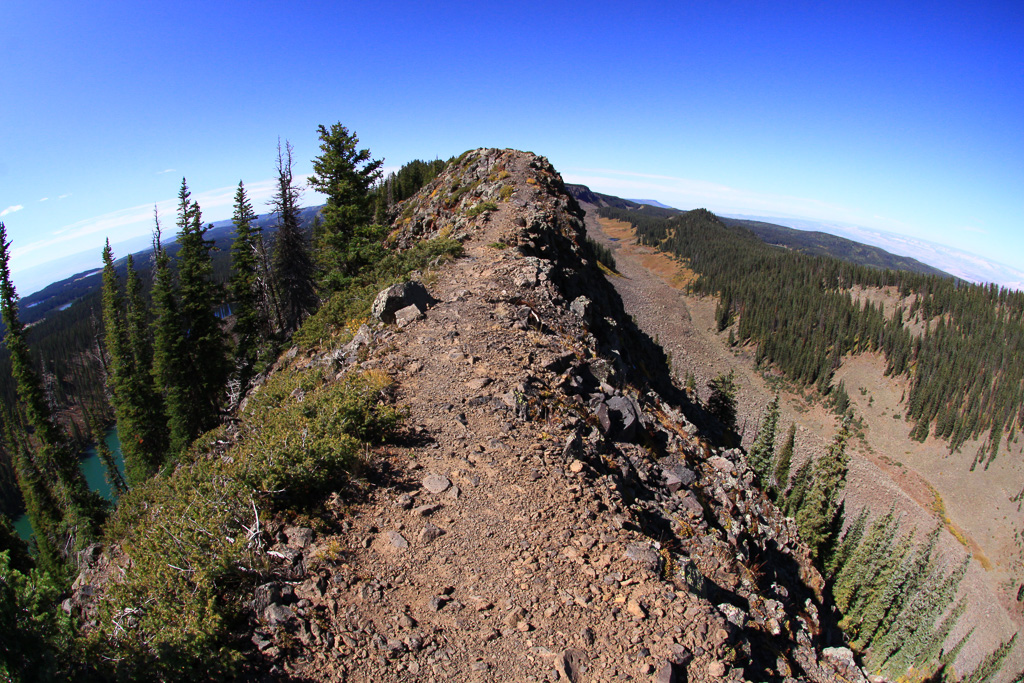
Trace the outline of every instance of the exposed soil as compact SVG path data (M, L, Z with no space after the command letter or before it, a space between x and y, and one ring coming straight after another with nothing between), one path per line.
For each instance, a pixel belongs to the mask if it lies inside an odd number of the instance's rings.
M848 520L865 505L879 514L895 503L904 517L904 528L918 528L920 536L941 522L948 528L939 545L949 562L958 562L968 548L974 557L962 590L970 597L970 606L953 637L975 626L975 636L958 661L957 670L963 672L974 666L984 654L1019 630L1024 621L1016 595L1021 576L1021 550L1014 542L1014 530L1024 528L1024 517L1010 498L1020 490L1024 479L1020 444L1015 444L992 463L988 471L967 471L979 443L967 443L959 454L950 455L946 444L931 437L924 444L910 440L899 402L906 388L906 380L884 377L884 362L876 356L866 355L844 359L835 381L844 380L853 405L866 422L863 437L851 441L851 460L847 488ZM586 205L588 235L614 250L619 275L609 278L622 297L627 313L671 354L673 370L679 382L692 372L701 396L706 398L708 381L722 372L735 371L739 383L738 412L744 446L750 446L756 433L758 418L777 389L783 397L780 424L797 423L797 460L823 452L838 426L837 417L810 394L790 388L770 371L766 376L755 367L753 348L730 349L725 342L728 332L715 333L714 298L686 295L682 290L691 274L670 256L638 244L629 224L597 218L594 206ZM890 310L898 299L897 292L859 292ZM1018 645L1005 665L1004 672L1019 671L1024 665L1024 647Z

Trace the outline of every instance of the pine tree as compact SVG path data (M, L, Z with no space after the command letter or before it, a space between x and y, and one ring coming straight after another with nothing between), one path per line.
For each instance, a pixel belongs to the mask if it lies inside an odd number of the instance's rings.
M831 555L825 565L825 574L830 580L834 580L837 575L842 572L863 538L869 514L869 509L865 505L843 536L835 551Z
M961 683L986 683L992 680L995 675L1001 670L1004 661L1011 650L1018 634L1014 634L1009 641L1002 643L991 653L984 658L973 671L961 680Z
M736 393L738 388L736 384L734 371L720 374L708 383L711 393L708 400L708 409L719 421L728 432L734 431L736 426Z
M270 202L271 208L278 215L276 239L273 256L273 269L283 331L290 332L296 330L301 322L316 306L318 301L313 281L313 267L305 236L300 228L298 202L301 191L293 182L292 146L286 141L284 150L278 143L277 175L277 190Z
M233 220L236 232L231 251L231 267L230 292L233 312L235 319L234 331L237 338L234 357L237 376L242 392L247 388L257 357L260 340L266 334L267 322L266 310L261 306L261 291L260 282L266 280L261 275L262 231L256 222L256 216L247 195L243 184L240 180L236 193Z
M226 336L215 313L215 306L220 301L219 288L213 280L212 256L213 242L205 238L207 228L202 223L200 205L192 200L184 178L179 195L178 226L178 242L180 249L177 255L180 332L183 336L183 362L187 372L183 374L186 401L184 417L187 427L189 441L218 423L221 402L230 370Z
M154 233L154 272L152 294L153 316L153 361L152 370L155 383L160 392L166 413L166 422L169 441L168 454L180 454L192 439L187 418L188 414L185 374L186 374L184 340L182 335L177 293L168 252L163 244L159 219L155 214L156 223Z
M346 278L359 268L358 241L360 231L373 220L373 198L370 191L380 177L382 161L372 159L368 149L357 149L359 142L357 135L337 122L328 129L322 125L318 126L321 153L313 162L314 172L308 180L309 185L328 197L321 215L322 222L317 231L316 242L320 292L324 296L343 287Z
M56 533L70 542L62 545L67 552L77 551L95 536L106 509L105 501L89 489L79 468L77 458L53 418L45 397L40 377L33 364L25 338L25 328L18 315L18 295L9 274L10 244L4 223L0 221L0 312L6 331L4 342L10 353L11 372L15 381L20 404L32 433L33 448L29 457L33 462L26 475L44 477L41 481L59 507L61 517L59 529L55 529L48 525L48 516L41 509L36 516L45 524L38 533L49 534ZM33 496L34 483L28 482L29 496Z
M112 492L117 496L122 495L127 489L127 485L118 468L113 453L107 445L105 439L105 432L98 418L92 416L89 421L93 439L96 445L97 456L104 469L104 477Z
M815 465L813 478L806 497L802 502L796 514L796 521L802 538L810 548L814 556L818 557L828 540L827 533L839 504L839 496L845 484L848 457L845 451L849 435L851 421L848 415L843 421L828 450Z
M122 449L127 477L133 485L142 482L154 473L158 464L149 452L144 448L139 433L147 428L147 421L150 417L139 404L141 399L140 394L151 381L149 377L149 366L138 366L128 328L128 311L115 268L112 250L108 239L102 253L103 268L102 283L102 305L104 329L104 343L108 360L107 385L122 441ZM93 432L102 438L98 424L93 424ZM133 325L138 323L133 319Z
M795 445L795 441L796 427L795 423L791 423L786 439L783 446L778 455L774 465L773 478L773 489L776 493L776 499L779 500L788 488L790 471Z
M154 383L152 370L153 366L153 346L148 308L143 292L143 285L134 265L133 257L128 255L126 265L127 275L126 298L126 324L128 341L134 366L130 397L131 412L130 431L119 431L123 455L127 441L149 472L155 472L163 463L168 453L168 434L166 413L161 393Z
M758 477L761 483L767 487L770 478L772 462L774 458L775 442L779 416L779 396L777 393L769 404L766 412L760 423L755 440L748 454L748 461L751 468Z

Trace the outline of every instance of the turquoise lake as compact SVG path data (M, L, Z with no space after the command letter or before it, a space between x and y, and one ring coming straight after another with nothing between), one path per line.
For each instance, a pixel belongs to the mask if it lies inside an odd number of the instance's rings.
M95 446L90 447L80 455L80 467L91 490L98 491L107 501L113 501L115 497L105 478L103 466L98 456ZM119 437L116 428L111 428L105 435L105 441L108 447L114 455L118 467L124 477L124 466ZM24 540L28 540L32 533L32 527L26 515L22 515L14 521L14 526L19 536Z

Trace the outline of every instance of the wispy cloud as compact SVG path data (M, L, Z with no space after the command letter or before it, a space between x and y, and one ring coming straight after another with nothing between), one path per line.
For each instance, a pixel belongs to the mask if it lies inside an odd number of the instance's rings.
M990 233L986 230L978 227L972 226L961 226L961 230L973 233L984 235L988 235Z
M175 172L175 168L170 168L160 171L159 171L155 174L164 174L168 173Z
M49 198L47 197L43 197L38 200L38 202L45 202L49 200Z
M70 194L72 193L66 193L58 196L58 200L66 198L72 195Z
M153 228L153 204L145 204L111 212L67 225L33 242L15 246L12 250L12 259L38 253L31 261L39 262L47 260L39 257L38 252L46 250L62 253L46 257L51 258L86 250L99 243L95 236L107 237L114 243L149 234ZM230 186L193 194L193 200L198 202L203 212L204 222L212 222L230 217L237 186ZM246 184L247 195L259 214L265 212L266 203L273 194L276 187L276 180L270 179ZM173 231L173 219L162 220L166 217L173 217L177 209L177 199L169 198L155 202L164 230L169 233ZM308 193L306 199L318 203L323 200L313 193ZM295 176L296 183L305 183L308 176Z
M594 169L573 169L563 175L568 182L584 184L599 192L605 192L624 197L636 197L656 199L670 205L685 209L700 207L705 207L714 211L739 213L766 212L796 216L828 217L850 220L860 217L849 208L810 198L759 192L696 179L598 168Z
M23 205L13 205L9 206L2 211L0 211L0 218L7 215L21 210L24 208Z

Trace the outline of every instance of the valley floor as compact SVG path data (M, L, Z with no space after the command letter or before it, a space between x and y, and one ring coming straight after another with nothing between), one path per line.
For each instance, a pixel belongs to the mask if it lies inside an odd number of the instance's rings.
M921 537L942 519L936 510L944 509L948 527L963 539L958 542L952 533L943 533L939 546L953 562L963 558L966 546L974 557L962 588L971 603L954 636L975 628L975 636L959 660L958 672L968 670L990 650L1019 630L1024 622L1011 574L1013 566L1019 582L1021 550L1014 542L1014 530L1024 528L1024 516L1010 500L1024 481L1020 443L994 461L988 471L967 471L978 444L969 441L959 454L950 455L945 443L932 438L922 444L908 438L909 427L899 416L905 381L884 377L884 360L868 355L844 359L835 381L844 380L855 410L867 421L864 438L851 441L852 453L847 489L848 520L865 506L880 514L894 502L904 517L904 529L917 528ZM619 275L609 277L638 326L659 342L669 356L679 383L692 372L701 398L707 398L706 383L720 373L735 370L739 386L738 403L739 424L745 448L751 446L760 416L781 381L766 378L755 366L751 348L732 350L725 344L725 335L714 332L715 300L687 295L682 290L690 274L668 255L637 244L629 224L597 218L595 207L584 204L588 236L613 249ZM825 451L839 423L834 413L798 392L782 389L781 433L791 421L797 424L796 460ZM1002 669L1006 675L1024 668L1024 645L1018 644Z

